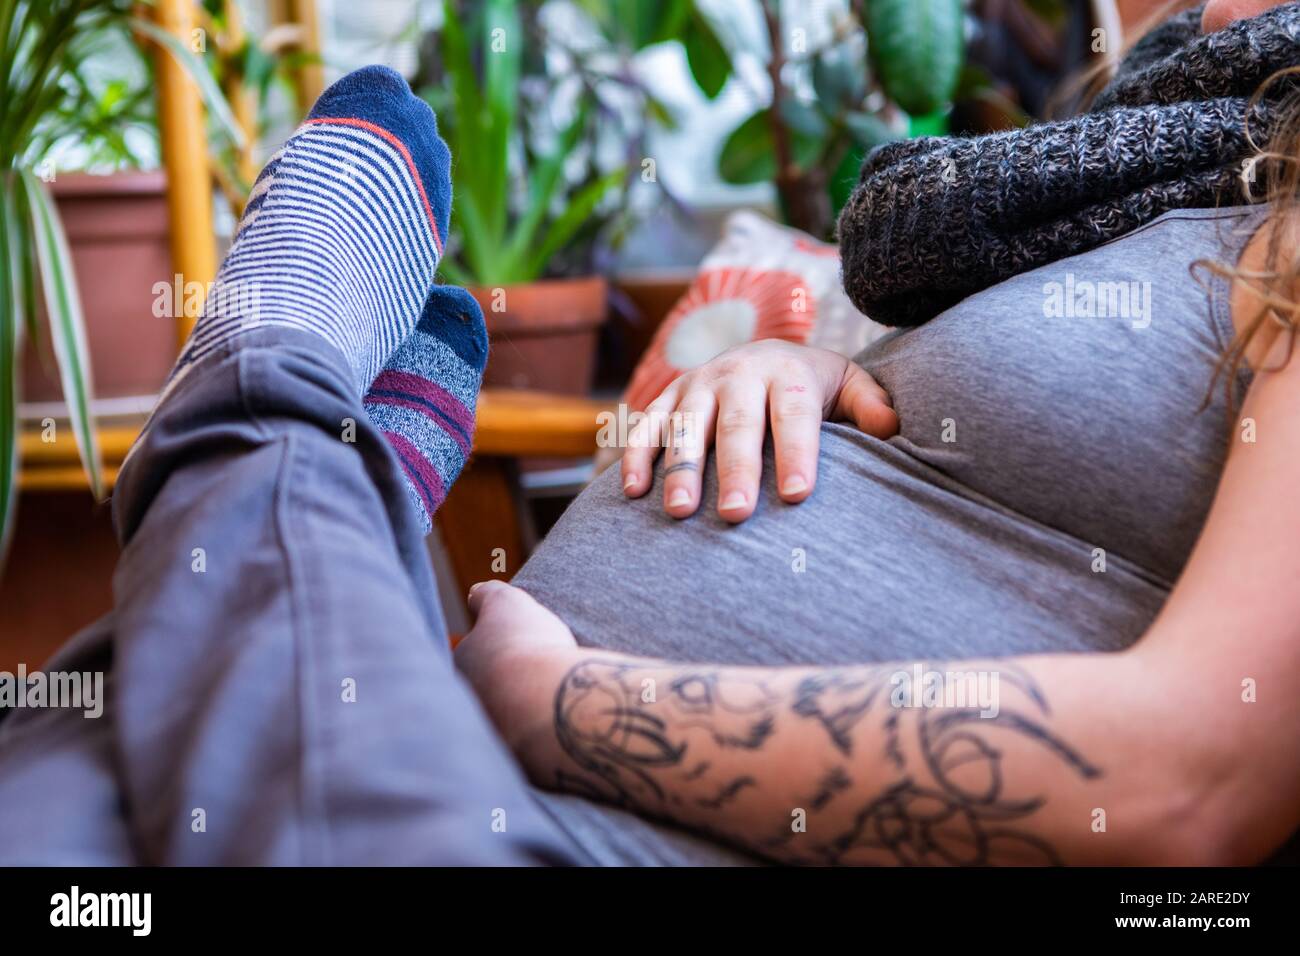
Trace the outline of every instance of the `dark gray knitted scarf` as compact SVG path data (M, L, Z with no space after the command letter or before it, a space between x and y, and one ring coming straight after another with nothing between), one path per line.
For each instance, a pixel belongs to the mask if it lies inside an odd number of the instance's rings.
M1251 111L1248 104L1262 83L1280 69L1300 64L1300 3L1289 3L1202 37L1199 8L1171 18L1136 44L1088 112L1072 119L976 137L928 137L888 144L871 152L838 223L845 291L860 310L885 325L917 326L965 297L1021 272L1088 250L1177 208L1201 208L1245 202L1241 181L1243 162L1254 154L1245 131L1262 144L1284 98L1297 86L1279 81Z

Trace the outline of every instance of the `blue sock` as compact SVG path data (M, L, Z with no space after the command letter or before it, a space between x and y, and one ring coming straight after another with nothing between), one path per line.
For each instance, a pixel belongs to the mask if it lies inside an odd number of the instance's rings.
M390 359L365 396L365 409L397 453L410 496L427 534L431 528L432 517L464 465L471 450L476 402L488 351L488 340L483 316L477 301L465 290L455 286L435 285L415 330Z
M435 116L397 73L384 67L368 67L349 74L326 90L301 128L268 163L256 181L230 251L167 387L172 387L196 361L248 330L269 326L290 326L318 334L346 356L358 394L365 392L365 407L397 454L410 495L426 531L470 453L477 396L487 355L487 336L481 309L466 290L433 282L449 224L451 195L449 151L437 133Z
M433 110L412 94L404 78L390 69L374 66L353 72L326 89L302 126L266 166L256 181L233 243L194 330L168 382L169 389L201 358L248 330L270 326L295 327L321 336L345 356L360 396L414 328L429 297L447 233L451 200L449 150L439 137Z

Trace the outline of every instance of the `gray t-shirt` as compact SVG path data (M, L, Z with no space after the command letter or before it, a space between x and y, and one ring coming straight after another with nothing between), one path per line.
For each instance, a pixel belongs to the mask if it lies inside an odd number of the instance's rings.
M887 335L856 358L893 397L901 433L883 442L840 424L823 425L818 485L811 499L793 507L775 495L771 449L767 449L761 502L751 520L733 527L715 517L717 482L709 468L701 513L682 523L663 514L660 484L636 503L624 500L613 468L582 493L515 580L565 620L583 645L684 661L741 664L833 664L1120 649L1139 639L1165 601L1204 523L1225 460L1231 428L1221 381L1211 392L1212 370L1233 336L1225 281L1190 266L1201 258L1233 264L1263 213L1260 208L1177 211L1096 250L1023 274L973 296L917 329ZM755 862L716 843L579 798L538 792L538 799L595 863L618 864ZM1245 372L1233 383L1239 401L1249 380Z

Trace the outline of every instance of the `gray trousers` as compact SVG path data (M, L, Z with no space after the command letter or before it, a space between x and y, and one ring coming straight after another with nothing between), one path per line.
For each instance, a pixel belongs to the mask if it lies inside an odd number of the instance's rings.
M112 506L123 552L114 579L114 612L70 640L45 670L104 672L107 704L98 719L71 708L11 710L0 723L0 864L512 864L573 862L576 851L536 806L516 766L453 666L429 560L393 455L353 394L343 356L315 337L301 331L262 329L200 363L160 405L144 438L121 470Z

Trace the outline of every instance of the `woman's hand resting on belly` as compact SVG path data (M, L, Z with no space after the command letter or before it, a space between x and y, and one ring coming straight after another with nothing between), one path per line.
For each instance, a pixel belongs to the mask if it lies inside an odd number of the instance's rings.
M763 442L770 413L780 497L791 504L807 499L815 486L821 422L829 420L852 423L871 436L883 439L898 433L898 420L887 393L862 369L838 353L776 340L764 340L735 347L673 381L647 409L646 417L632 430L622 462L623 492L632 499L647 494L653 482L653 466L661 448L665 450L663 501L668 515L685 519L697 510L701 496L702 471L709 447L716 441L716 463L719 481L718 512L725 521L742 522L754 512L762 469Z

